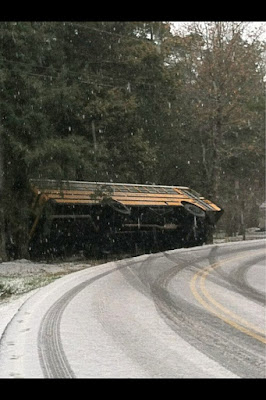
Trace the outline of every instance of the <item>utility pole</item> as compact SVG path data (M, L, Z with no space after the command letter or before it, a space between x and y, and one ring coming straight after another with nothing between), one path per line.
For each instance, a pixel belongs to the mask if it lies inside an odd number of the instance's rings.
M92 131L93 142L94 152L94 160L96 163L97 159L97 154L96 156L97 150L97 139L96 137L95 124L93 119L91 123Z
M5 219L3 203L3 198L4 178L4 169L3 164L4 166L3 153L2 132L2 127L0 127L0 262L5 261L7 261L6 249L5 230Z
M246 240L246 231L244 214L245 210L245 203L243 199L241 201L240 196L240 184L238 179L236 179L235 182L236 203L237 205L239 218L240 228L240 234L243 235L243 240Z
M243 240L246 240L246 230L244 214L245 212L245 203L243 199L241 202L241 205L240 217L241 225L241 233L243 236Z

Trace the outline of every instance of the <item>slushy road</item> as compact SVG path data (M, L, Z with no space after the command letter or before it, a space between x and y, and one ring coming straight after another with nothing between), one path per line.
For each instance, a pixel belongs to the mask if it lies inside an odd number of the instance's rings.
M266 378L265 295L266 268L265 257L265 240L248 241L167 251L162 253L141 256L88 268L61 278L34 293L22 306L7 327L0 341L0 377L49 378L260 378Z

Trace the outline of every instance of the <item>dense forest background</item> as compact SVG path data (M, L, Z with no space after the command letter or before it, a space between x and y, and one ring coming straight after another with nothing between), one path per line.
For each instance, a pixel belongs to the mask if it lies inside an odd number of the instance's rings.
M185 33L174 33L169 22L96 21L92 22L10 22L0 22L0 206L0 222L1 228L0 255L4 260L6 240L11 236L20 250L20 257L27 255L27 234L30 203L29 178L42 178L112 182L143 183L189 186L224 208L225 212L218 226L229 234L239 232L244 226L258 226L258 207L265 200L265 43L247 29L249 24L237 22L194 22Z

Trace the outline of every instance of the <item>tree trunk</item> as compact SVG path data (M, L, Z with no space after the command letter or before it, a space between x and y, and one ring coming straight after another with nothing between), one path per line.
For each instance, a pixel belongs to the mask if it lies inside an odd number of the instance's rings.
M16 233L16 243L18 252L17 257L21 259L29 259L29 217L28 212L29 208L28 199L27 187L25 187L20 191L20 200L21 201L17 200L17 204L20 204L20 208L18 211L18 217Z
M2 202L3 194L4 173L3 168L3 158L2 137L2 133L0 128L0 262L3 261L7 261L6 247L5 228L5 218L3 206Z
M7 261L8 258L6 252L6 244L5 229L5 225L4 212L2 208L0 208L0 262L5 261Z
M16 258L21 259L29 259L28 239L28 230L26 225L24 224L26 226L20 226L16 234L16 239L17 251Z
M95 124L93 119L91 124L92 128L92 135L93 139L94 155L94 160L96 163L97 159L97 155L96 157L97 149L97 139L96 137Z

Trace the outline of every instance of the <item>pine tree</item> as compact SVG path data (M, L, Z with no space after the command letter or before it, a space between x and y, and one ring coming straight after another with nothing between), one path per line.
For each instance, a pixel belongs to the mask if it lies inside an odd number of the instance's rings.
M258 187L264 187L264 124L263 119L264 89L265 63L262 57L266 45L252 37L252 41L244 38L246 26L242 23L218 22L216 23L195 23L191 26L188 34L183 37L177 37L175 51L178 68L183 71L181 88L182 102L176 105L183 111L179 114L179 135L181 139L176 147L177 158L176 162L177 168L186 179L189 185L193 186L200 192L216 201L226 208L226 213L221 222L231 218L237 211L238 221L240 211L245 212L254 223L254 198L258 202L262 202L264 196ZM240 204L237 197L242 199Z

